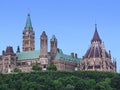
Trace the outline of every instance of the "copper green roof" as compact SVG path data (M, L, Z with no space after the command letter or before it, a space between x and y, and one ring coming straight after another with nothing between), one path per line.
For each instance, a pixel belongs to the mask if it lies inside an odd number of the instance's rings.
M37 51L32 51L24 52L16 53L16 55L18 59L16 60L27 60L38 59L40 55L40 50L35 50ZM48 57L49 61L51 57L49 55Z
M40 52L39 50L35 51L31 51L25 52L16 53L16 55L19 61L20 60L27 60L39 58Z
M29 60L38 59L40 55L40 50L35 50L37 51L32 51L24 52L16 53L17 59L18 60ZM61 59L67 61L74 62L78 63L76 62L80 62L81 59L79 58L74 58L70 55L63 54L62 50L60 48L58 53L57 51L57 53L55 58L56 60ZM51 56L48 56L48 60L52 59L51 58Z
M50 40L51 41L57 41L56 37L55 36L54 34Z
M81 58L74 58L70 55L63 54L62 50L60 48L60 52L57 52L56 57L57 60L60 59L67 61L78 63L80 62Z
M28 14L26 22L26 26L25 26L24 30L33 30L31 21L30 14Z

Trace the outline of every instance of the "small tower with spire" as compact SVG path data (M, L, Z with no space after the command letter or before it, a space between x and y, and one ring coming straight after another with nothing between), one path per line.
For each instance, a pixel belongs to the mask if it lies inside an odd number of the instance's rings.
M47 65L48 65L48 56L47 58L48 54L48 39L46 34L45 31L43 31L41 36L40 37L40 61L43 68L43 70L45 70Z
M34 41L35 37L35 33L34 33L31 21L30 14L28 14L27 17L26 24L23 32L23 36L22 49L24 51L31 51L35 50L35 39Z
M54 34L50 40L51 47L50 45L51 49L50 47L50 51L52 58L53 61L57 52L57 40Z

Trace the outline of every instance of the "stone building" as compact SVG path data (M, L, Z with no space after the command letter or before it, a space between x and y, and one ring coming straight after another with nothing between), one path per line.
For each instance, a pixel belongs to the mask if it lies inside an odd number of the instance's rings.
M105 49L104 44L99 36L97 29L97 25L95 25L95 30L94 35L91 41L91 44L85 55L84 55L82 60L81 61L79 65L80 66L80 70L90 70L105 71L109 71L116 72L116 62L115 60L111 60L111 54L109 50L109 54Z
M50 40L50 53L48 50L48 37L45 31L42 32L42 35L40 35L40 50L35 50L35 33L33 29L31 20L30 15L29 13L27 16L26 24L25 27L23 31L22 48L22 53L20 50L19 45L16 52L17 53L14 53L13 48L10 46L7 47L5 51L3 51L1 56L0 57L0 72L6 73L7 72L11 72L15 69L13 68L18 68L22 70L24 72L28 72L32 70L32 66L34 65L38 65L42 67L43 70L46 70L46 67L50 64L52 64L56 65L58 71L59 70L75 70L75 69L77 66L77 64L80 60L81 59L77 57L77 54L71 53L71 55L67 55L63 53L62 49L59 49L57 45L58 45L58 43L57 39L54 34Z
M92 70L105 71L109 71L116 72L116 61L112 61L110 51L109 52L109 53L106 51L103 43L98 34L97 30L97 26L95 26L95 31L92 41L91 39L91 44L89 48L83 58L83 59L77 57L77 54L72 52L70 55L67 55L63 53L62 49L58 48L58 41L54 34L50 40L50 51L48 51L48 42L49 40L47 35L45 31L44 30L40 36L40 50L35 50L35 33L33 29L31 20L30 15L28 13L25 27L23 31L22 46L22 51L20 51L19 45L16 52L14 52L12 46L9 46L6 48L7 49L2 51L2 55L0 57L0 72L5 73L9 72L13 72L15 68L19 68L20 69L24 72L29 72L32 70L32 66L34 65L38 65L43 68L42 69L42 70L46 70L47 66L51 64L57 65L56 66L58 71L59 70Z

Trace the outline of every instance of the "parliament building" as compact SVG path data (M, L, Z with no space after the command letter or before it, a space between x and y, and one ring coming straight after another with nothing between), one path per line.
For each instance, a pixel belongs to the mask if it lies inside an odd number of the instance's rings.
M50 40L50 51L48 51L48 37L45 31L44 30L40 36L40 50L35 50L35 33L33 29L31 21L30 14L28 14L27 17L26 24L23 31L22 42L22 51L20 51L20 47L18 46L17 50L15 53L12 46L8 46L5 48L7 49L2 51L2 55L0 55L0 72L3 73L8 73L13 72L15 68L17 68L21 70L23 72L28 72L32 71L32 67L33 65L37 65L41 67L43 69L41 70L46 70L47 66L51 64L54 64L57 68L57 70L65 70L69 71L80 70L92 70L103 71L116 72L116 61L111 59L111 55L110 50L108 53L105 49L104 44L99 36L97 29L97 27L95 24L95 30L90 46L87 51L85 55L81 58L78 57L77 53L73 53L73 52L69 55L63 53L62 49L58 48L58 43L57 38L53 35Z

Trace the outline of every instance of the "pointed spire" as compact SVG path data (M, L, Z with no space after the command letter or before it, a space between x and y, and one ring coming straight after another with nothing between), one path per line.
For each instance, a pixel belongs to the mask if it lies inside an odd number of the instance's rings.
M56 37L54 36L56 35L53 35L50 41L57 41Z
M20 51L19 45L17 48L17 53L21 52Z
M32 24L31 21L30 14L27 15L26 25L24 29L27 30L33 30Z
M93 38L91 41L91 43L95 41L97 41L101 43L101 40L98 33L97 28L97 24L95 24L95 30Z

